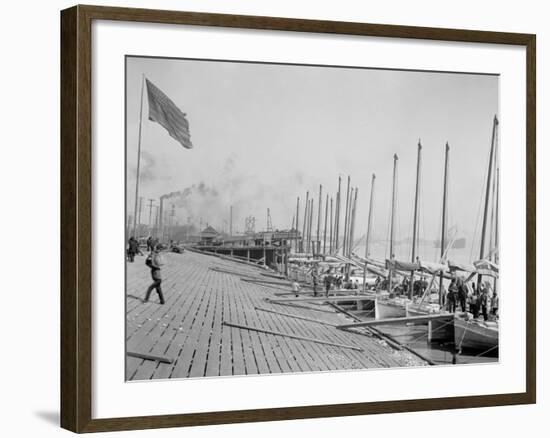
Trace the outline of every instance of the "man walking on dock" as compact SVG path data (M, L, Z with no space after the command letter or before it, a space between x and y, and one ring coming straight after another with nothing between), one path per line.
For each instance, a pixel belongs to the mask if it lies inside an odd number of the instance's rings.
M146 265L150 267L151 271L151 276L154 282L148 287L144 301L144 303L148 302L151 293L154 288L159 296L160 304L162 305L165 303L162 291L161 284L162 281L161 276L161 270L162 262L161 257L159 253L159 249L157 245L155 245L152 250L146 261Z

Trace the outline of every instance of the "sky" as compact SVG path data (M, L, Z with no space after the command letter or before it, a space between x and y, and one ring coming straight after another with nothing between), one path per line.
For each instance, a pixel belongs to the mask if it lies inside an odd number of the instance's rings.
M408 239L412 234L412 226L418 141L422 144L419 235L424 239L436 239L440 236L445 145L449 143L448 223L471 245L479 239L482 194L484 190L491 139L493 117L498 114L498 76L490 75L315 66L225 62L218 61L127 57L127 212L133 215L141 89L143 76L153 82L187 115L194 149L184 149L159 125L147 119L147 93L143 103L140 197L158 200L161 195L187 189L188 197L172 197L178 222L208 223L218 229L228 228L229 208L233 205L233 229L244 231L245 216L256 216L256 230L264 229L269 207L274 229L290 228L296 209L296 198L300 196L302 209L307 190L314 196L316 214L319 185L323 185L323 208L326 193L335 198L339 175L343 180L343 191L349 174L353 187L358 187L356 238L366 232L372 173L376 174L373 214L373 236L378 239L388 239L391 198L393 155L398 154L396 239ZM143 208L142 223L148 223L148 210Z

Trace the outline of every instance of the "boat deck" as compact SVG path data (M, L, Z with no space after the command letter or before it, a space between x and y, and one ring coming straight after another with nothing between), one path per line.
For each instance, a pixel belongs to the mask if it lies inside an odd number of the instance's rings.
M137 380L298 372L307 372L426 365L423 361L408 352L395 350L382 340L367 335L339 330L332 325L353 322L347 316L320 302L280 303L268 303L265 298L274 298L284 290L289 290L288 282L264 275L267 271L230 260L187 251L183 254L164 253L165 265L162 270L165 305L160 305L154 290L148 303L142 303L146 288L151 282L149 270L144 263L144 257L138 256L134 263L127 263L126 322L126 352L159 356L172 363L126 356L126 380ZM259 331L225 325L229 323L264 330ZM326 345L315 340L339 345Z

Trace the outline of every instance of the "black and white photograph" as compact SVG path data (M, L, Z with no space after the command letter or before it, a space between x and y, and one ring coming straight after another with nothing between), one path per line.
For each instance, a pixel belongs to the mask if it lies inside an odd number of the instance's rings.
M331 65L282 64L227 60L126 56L126 209L125 226L126 290L112 293L126 293L126 381L133 381L442 366L454 367L499 362L499 238L500 158L499 75L476 72L422 71Z

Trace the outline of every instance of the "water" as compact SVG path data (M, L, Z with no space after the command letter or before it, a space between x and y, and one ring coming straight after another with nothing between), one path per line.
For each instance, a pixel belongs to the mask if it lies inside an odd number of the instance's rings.
M455 355L455 346L453 340L446 343L427 342L428 330L428 325L422 325L408 326L401 324L399 325L385 325L376 328L381 332L390 336L400 343L403 344L416 351L423 356L429 359L437 365L448 365L453 364L453 360L458 364L493 363L499 361L498 357L490 356L477 356L481 352L471 351L464 351L459 355ZM366 321L375 319L370 311L364 312L352 311L353 314Z

